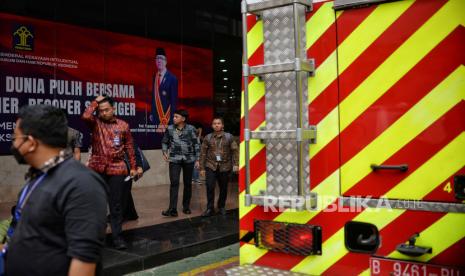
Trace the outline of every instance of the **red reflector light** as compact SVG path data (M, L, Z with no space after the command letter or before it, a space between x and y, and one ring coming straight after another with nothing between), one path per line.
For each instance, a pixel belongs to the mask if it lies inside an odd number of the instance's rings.
M319 226L268 221L256 220L254 224L255 232L255 242L257 247L265 248L272 251L280 252L299 255L312 255L316 254L321 255L321 229Z

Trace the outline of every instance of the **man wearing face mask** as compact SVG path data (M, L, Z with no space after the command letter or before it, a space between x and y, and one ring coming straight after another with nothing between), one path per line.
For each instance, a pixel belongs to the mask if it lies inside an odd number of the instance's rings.
M96 275L96 264L100 262L105 234L106 197L105 184L99 176L72 158L72 154L67 149L67 122L65 114L59 109L45 105L23 106L19 113L14 132L11 150L18 164L27 164L31 166L26 176L27 182L20 194L14 212L13 221L8 232L8 238L2 253L6 258L6 275Z
M128 156L130 165L130 177L136 176L136 163L132 137L129 126L126 122L115 117L114 112L113 99L107 96L100 95L92 102L82 115L82 118L90 128L92 133L92 152L90 157L88 167L100 174L107 184L109 189L109 198L110 220L114 247L119 250L126 249L127 246L121 235L122 231L122 206L124 186L125 179L128 173L124 158L125 152ZM93 115L95 111L98 115Z

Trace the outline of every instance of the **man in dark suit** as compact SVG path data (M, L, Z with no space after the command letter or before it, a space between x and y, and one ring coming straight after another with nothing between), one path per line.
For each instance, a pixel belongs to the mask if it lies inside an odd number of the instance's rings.
M157 71L153 78L152 101L152 107L150 119L157 127L157 132L164 132L167 126L173 122L173 112L177 109L178 87L178 81L175 75L166 69L167 59L165 51L163 48L157 48L155 60L156 61Z

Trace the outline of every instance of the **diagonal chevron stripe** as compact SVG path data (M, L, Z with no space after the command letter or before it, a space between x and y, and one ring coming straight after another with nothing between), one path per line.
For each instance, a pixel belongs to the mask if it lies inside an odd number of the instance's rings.
M465 87L465 66L462 65L457 69L411 109L366 147L350 160L341 167L341 187L342 193L344 193L371 172L370 164L380 164L401 148L444 114L456 104L465 98L463 87Z
M252 28L247 34L247 42L248 58L250 58L257 49L263 42L263 24L262 20L258 20Z
M306 47L307 49L311 47L324 33L334 22L334 13L332 9L333 5L333 2L327 2L322 5L312 16L306 23ZM337 16L338 16L342 13L338 13Z
M412 1L400 1L376 9L347 37L339 47L338 52L334 51L321 65L316 71L317 78L309 78L309 103L321 94L327 86L337 78L337 73L332 68L336 62L338 54L339 56L339 73L341 73L379 36L414 2Z
M250 193L253 195L257 195L262 190L266 190L266 172L264 172L261 176L250 185ZM239 210L239 218L242 218L254 208L255 208L255 205L247 206L245 206L245 191L244 191L239 194L239 206L242 206Z
M464 18L458 11L465 9L465 1L457 0L451 0L443 7L430 19L407 41L367 79L340 104L341 120L341 132L364 111L368 108L367 104L371 104L378 98L391 86L396 82L446 36L459 25L463 25ZM313 155L315 155L339 134L332 129L328 130L319 127L319 133L325 133L325 140L318 140L318 145L314 149ZM331 123L324 121L334 121L334 117L337 113L333 110L319 123L323 125L331 125ZM401 75L399 70L403 70ZM356 44L358 42L351 42Z
M265 93L265 83L257 78L254 78L249 84L249 109L253 108L254 105L264 97ZM244 94L242 91L241 96L241 103L244 103ZM242 106L241 111L241 118L245 117L244 116L244 109Z
M416 173L408 177L403 181L388 192L385 197L389 198L410 199L421 199L451 175L452 174L447 174L451 171L455 172L462 168L465 163L465 154L456 154L459 153L465 153L465 132L462 132L462 134L447 146L454 148L454 151L442 151L416 170ZM432 164L438 167L431 167ZM421 182L421 186L417 184ZM413 190L412 187L416 187Z
M344 230L342 227L337 233L330 237L327 241L323 243L322 251L324 252L322 256L310 256L305 258L297 265L291 271L296 271L309 273L317 275L321 274L338 260L348 253L348 252L344 245ZM368 221L376 225L380 229L381 229L396 218L402 214L404 210L375 209L370 211L366 211L357 216L353 221Z
M458 242L465 237L465 215L457 213L448 213L438 221L420 233L417 243L418 245L433 246L432 254L428 254L418 257L412 258L395 251L388 255L389 258L402 259L426 262L430 260L444 251L451 246ZM369 268L359 275L369 275Z
M263 149L264 149L265 145L260 142L260 140L250 140L250 159L251 159ZM239 162L240 169L241 168L245 166L245 157L241 154ZM245 143L244 141L240 143L240 151L242 154L245 150ZM265 122L262 123L262 124L255 129L256 130L260 129L260 128L265 126Z
M403 76L417 63L459 25L465 25L465 17L459 12L453 12L460 10L465 10L465 1L459 0L451 0L445 5L398 49L361 84L340 104L341 120L341 130L343 130L352 122L377 99Z
M310 256L305 258L291 270L295 271L303 271L314 274L321 274L349 252L344 246L344 242L343 227L339 231L323 243L323 256ZM454 168L440 166L444 163L443 156L452 156L453 160L447 162L462 162L461 166L465 166L465 158L456 154L463 146L465 142L465 131L455 139L440 151L432 158L426 162L424 166L430 168L437 168L429 174L437 174L443 177L437 184L441 184L444 180L455 172ZM376 225L380 230L404 213L406 210L388 209L368 209L357 216L354 221L370 222ZM418 178L425 171L417 170L411 175L412 179ZM398 185L402 185L408 180L404 180ZM412 188L412 182L408 183ZM441 172L437 171L440 167ZM426 194L421 195L421 197L425 196Z
M420 232L429 227L446 214L443 213L435 212L413 211L410 210L405 212L400 216L381 230L379 234L382 238L382 242L376 253L377 256L385 256L395 249L397 245L404 242L409 239L414 232ZM340 273L342 267L344 267L344 271L346 275L357 275L368 267L371 255L354 253L350 252L343 257L322 274L327 275L336 275ZM408 229L408 231L399 231L399 229Z
M258 248L253 245L249 244L242 244L240 248L240 263L241 265L246 264L252 264L256 262L256 260L257 260L268 252L267 250Z

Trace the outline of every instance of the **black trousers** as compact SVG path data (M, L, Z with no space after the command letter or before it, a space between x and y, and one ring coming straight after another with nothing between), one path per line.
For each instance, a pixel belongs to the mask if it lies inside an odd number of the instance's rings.
M227 196L227 186L229 179L230 171L220 172L218 168L215 172L209 168L206 168L206 180L207 202L207 209L214 210L214 201L216 181L218 184L220 191L218 200L217 205L218 208L224 208Z
M169 165L170 189L170 198L169 209L175 210L177 209L177 205L179 186L180 174L182 169L183 175L183 183L184 187L183 194L183 209L189 209L192 192L192 175L194 166L194 162L188 163L176 163L170 162Z
M120 237L122 232L122 210L123 196L127 196L124 194L125 186L124 180L126 175L112 175L100 174L107 184L108 188L108 199L110 214L110 221L113 239Z
M135 206L131 191L132 189L133 181L132 179L124 183L122 207L122 214L123 222L125 221L134 220L138 219L138 215Z

